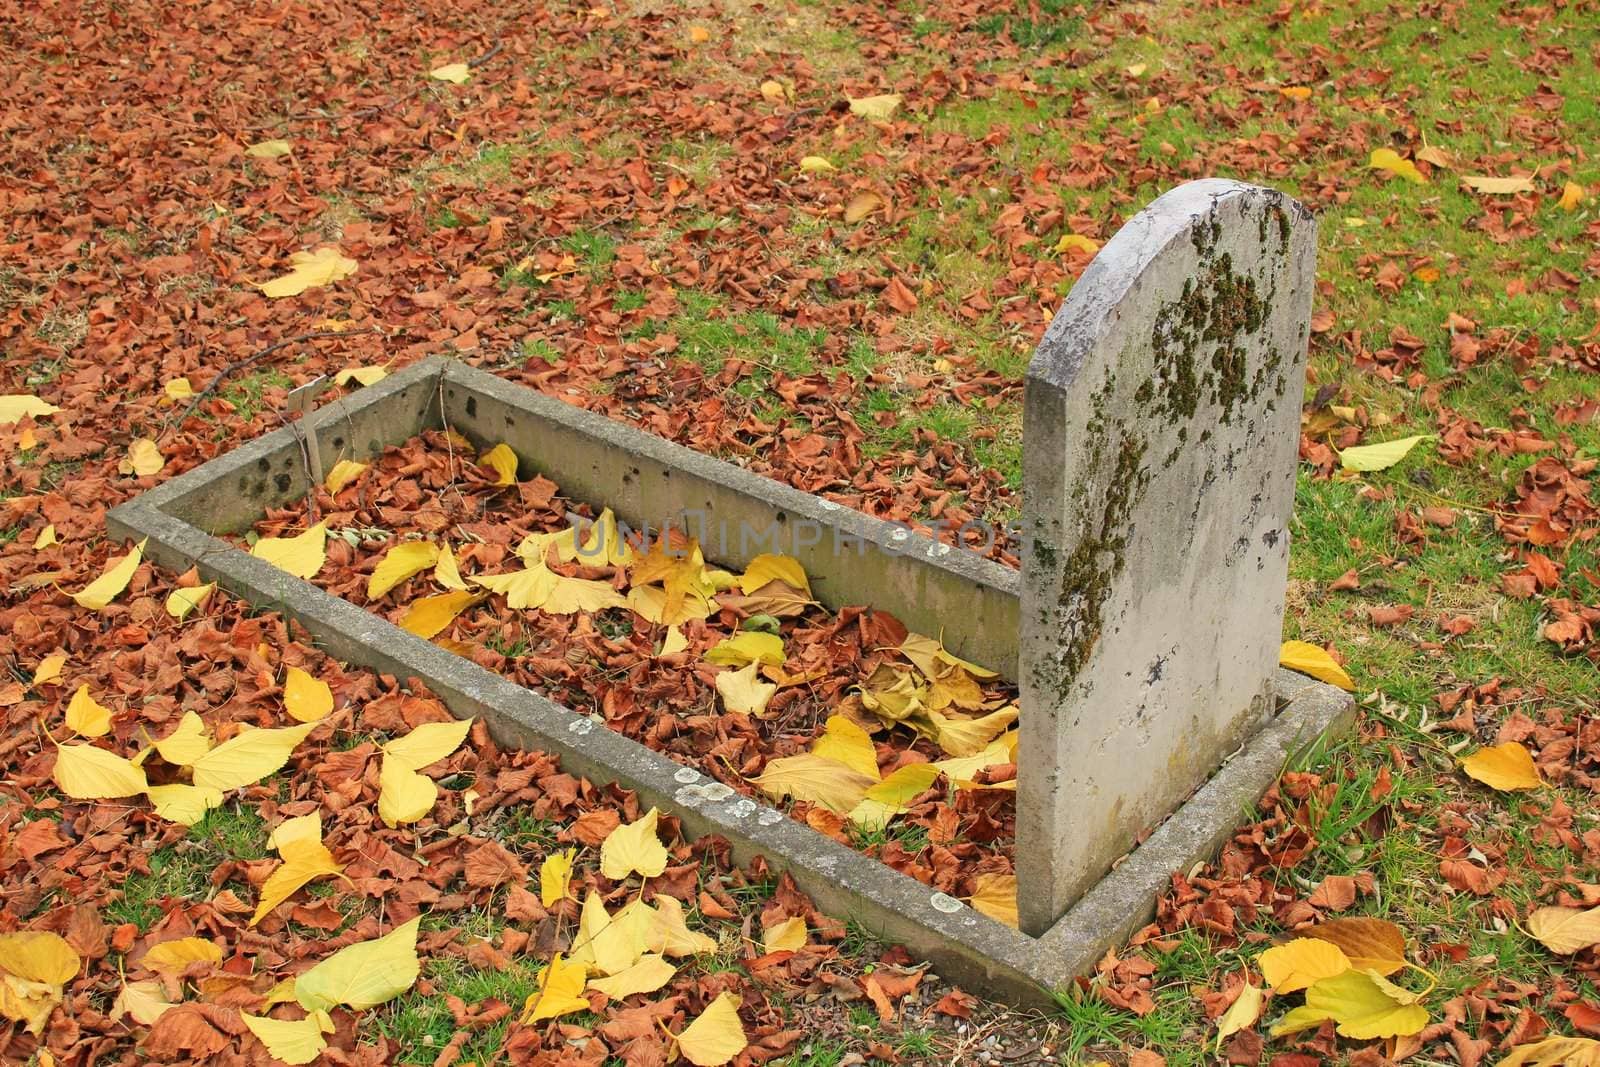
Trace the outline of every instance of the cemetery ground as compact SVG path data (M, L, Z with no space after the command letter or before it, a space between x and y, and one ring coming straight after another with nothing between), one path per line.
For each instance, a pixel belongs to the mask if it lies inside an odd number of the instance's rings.
M1594 937L1555 938L1535 910L1600 904L1595 645L1600 609L1590 478L1600 451L1597 13L1593 4L1171 4L519 4L209 6L33 4L0 13L15 72L0 90L7 228L0 254L1 392L48 403L0 427L6 458L0 567L6 805L0 811L0 929L62 934L73 968L28 976L13 947L0 959L6 1063L260 1062L247 1015L297 1021L306 1011L269 1003L277 981L419 915L420 978L387 1003L330 999L326 1062L664 1063L689 1024L736 995L746 1063L1271 1062L1497 1062L1551 1036L1600 1036ZM628 798L473 733L426 776L440 783L431 812L396 828L380 817L380 746L444 715L426 695L326 659L278 618L219 593L178 621L163 606L185 579L144 564L102 609L70 599L128 551L104 538L105 509L280 424L286 389L326 372L397 367L441 352L855 508L920 525L1017 514L1022 368L1064 292L1120 221L1178 182L1212 174L1283 188L1318 214L1321 243L1285 636L1326 646L1343 659L1363 705L1357 734L1299 759L1215 863L1176 874L1154 924L1041 1015L954 993L862 928L830 922L787 886L659 823L672 852L650 898L676 941L664 986L523 1023L524 1002L572 948L589 888L619 915L643 881L601 873L602 842L644 813ZM284 729L290 666L329 684L335 708L273 776L237 787L191 827L158 817L145 799L76 801L57 788L55 745L77 733L126 755L168 736L190 710L222 738L241 724ZM1302 994L1284 990L1247 1013L1266 949L1310 923L1362 915L1396 924L1413 966L1390 977L1421 996L1426 1025L1406 1036L1367 1040L1324 1027L1270 1037ZM979 813L927 799L863 847L930 883L957 878ZM342 877L320 877L252 925L287 819L313 813ZM1502 792L1464 773L1462 756L1513 741L1533 754L1538 787ZM355 272L276 298L257 288L318 247L336 248ZM1428 435L1385 470L1345 471L1341 449ZM543 901L542 867L574 848L572 899ZM399 503L361 516L382 537L410 521ZM611 633L582 639L624 675Z

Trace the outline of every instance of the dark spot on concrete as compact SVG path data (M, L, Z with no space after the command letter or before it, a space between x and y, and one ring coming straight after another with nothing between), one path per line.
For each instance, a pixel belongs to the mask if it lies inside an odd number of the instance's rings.
M1262 541L1268 547L1276 547L1281 534L1280 530L1271 530L1262 535Z
M476 396L469 396L465 408L466 412L469 417L477 417L477 400Z
M280 492L288 492L292 484L292 477L286 472L277 475L274 480L275 485Z
M263 472L266 472L270 470L270 461L264 457L258 460L256 465L259 470Z

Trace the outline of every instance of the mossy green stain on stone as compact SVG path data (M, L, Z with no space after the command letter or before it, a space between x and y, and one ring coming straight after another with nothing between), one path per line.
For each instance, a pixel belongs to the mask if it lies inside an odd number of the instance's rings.
M1155 414L1173 418L1194 418L1203 400L1220 409L1219 421L1228 422L1237 407L1256 398L1282 360L1276 355L1251 376L1247 352L1239 339L1260 330L1266 321L1270 300L1262 298L1252 275L1236 271L1229 252L1214 257L1204 252L1199 278L1186 280L1179 297L1161 307L1150 339L1155 358L1152 376L1135 394L1135 399Z

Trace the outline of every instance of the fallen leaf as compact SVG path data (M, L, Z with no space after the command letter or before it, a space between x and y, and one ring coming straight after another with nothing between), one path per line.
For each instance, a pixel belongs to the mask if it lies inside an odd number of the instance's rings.
M575 899L570 887L574 860L576 853L572 848L563 851L550 853L541 864L540 873L540 903L548 909L565 899Z
M88 684L83 684L78 687L69 703L64 716L68 727L81 736L88 737L100 737L107 733L111 726L111 716L109 710L96 702L90 694Z
M225 791L254 784L281 768L288 760L293 751L317 725L313 722L293 727L273 729L245 729L235 736L211 749L192 763L192 779L195 785Z
M1375 918L1358 916L1329 920L1299 931L1300 936L1319 940L1335 945L1344 953L1351 968L1376 970L1383 975L1392 974L1406 966L1406 937L1394 923Z
M753 781L773 798L790 797L819 804L842 815L851 811L875 782L872 778L834 761L807 753L768 761L763 773Z
M206 938L190 936L161 942L148 949L142 961L142 966L161 974L178 975L195 963L218 964L223 960L223 949Z
M724 991L708 1007L675 1038L677 1050L686 1059L697 1067L717 1067L729 1063L749 1045L738 1014L740 998Z
M845 715L834 714L826 721L824 733L812 746L812 754L844 765L873 780L878 779L880 774L874 745L866 731Z
M1583 186L1568 180L1564 185L1562 194L1558 201L1558 206L1565 212L1572 212L1579 206L1585 196L1585 190Z
M143 770L129 761L108 751L88 745L66 744L57 747L53 778L64 794L75 799L115 799L138 795L146 792L147 780Z
M261 888L257 907L248 925L254 925L305 885L320 877L332 877L342 874L344 866L336 862L331 852L321 840L320 814L315 812L307 816L287 821L273 836L272 843L278 850L283 862L273 871Z
M804 918L799 916L791 916L775 924L764 932L762 946L765 953L771 953L781 951L797 951L805 946L807 939L807 930Z
M783 84L774 80L766 80L760 84L759 89L761 96L770 103L782 103L788 99L788 92Z
M759 716L764 713L770 700L777 692L778 686L760 681L757 674L760 664L752 662L740 670L724 670L715 676L714 685L726 708L729 712Z
M368 464L354 461L341 459L329 470L324 480L324 484L329 493L336 495L346 486L370 468Z
M887 121L902 104L902 94L881 94L862 98L853 98L849 100L849 109L851 114L873 121Z
M139 438L130 442L126 458L118 463L119 472L125 475L130 474L141 477L154 475L164 467L165 460L154 441L148 438Z
M271 1057L291 1065L301 1065L310 1063L317 1059L326 1047L324 1032L332 1033L335 1027L325 1013L317 1012L298 1020L283 1020L241 1013L242 1021L263 1045Z
M525 1025L576 1011L589 1011L589 1001L581 995L587 981L587 968L581 964L564 961L559 951L547 966L538 971L536 991L527 998L521 1022Z
M36 689L44 685L58 683L63 668L68 658L66 654L57 653L43 658L36 667L30 682L30 687Z
M141 540L129 553L110 562L103 574L77 593L69 594L79 606L92 611L102 611L124 591L141 561L145 541Z
M848 819L860 829L870 832L881 831L894 816L904 813L913 799L930 788L940 773L939 768L927 763L904 765L888 776L867 789L862 799L849 813Z
M466 83L471 77L472 73L470 65L465 62L456 62L434 68L429 71L429 77L435 80L446 81L458 85Z
M1341 974L1351 969L1350 961L1337 945L1316 938L1298 937L1283 944L1272 947L1263 952L1257 961L1265 981L1275 992L1286 993L1306 989L1318 981Z
M1059 254L1069 251L1078 251L1091 256L1095 255L1100 247L1100 243L1092 238L1073 233L1067 233L1060 237L1053 249Z
M802 173L813 174L833 172L837 169L829 160L824 157L813 155L803 156L800 162L800 169Z
M1279 94L1285 98L1298 102L1308 100L1311 96L1313 91L1311 87L1303 86L1285 86L1278 89Z
M1460 760L1462 769L1472 778L1498 791L1535 790L1544 784L1531 754L1521 743L1511 741L1499 745L1483 748Z
M162 1014L173 1006L167 998L161 982L156 979L146 979L133 982L125 981L109 1013L112 1018L119 1018L126 1015L141 1025L151 1026Z
M588 988L602 992L613 999L620 1000L632 995L653 992L662 988L676 973L676 968L662 957L655 954L645 954L632 966L608 977L593 979L588 982Z
M212 748L203 720L194 712L186 711L177 726L168 736L154 742L154 747L162 759L177 766L190 766Z
M380 768L380 792L378 806L379 815L388 826L397 827L419 821L431 811L437 799L437 785L431 779L392 757L386 755L382 760Z
M462 611L484 599L482 595L463 590L419 598L410 603L398 620L398 626L423 639L431 639L448 626Z
M348 946L296 977L294 989L296 999L306 1011L327 1010L339 1005L360 1010L382 1004L411 988L420 973L420 963L416 951L416 941L421 919L420 914L382 937Z
M1360 472L1371 472L1384 470L1398 463L1419 443L1434 435L1415 435L1404 438L1378 444L1350 447L1338 453L1343 469Z
M8 394L0 396L0 426L11 425L26 417L38 418L57 413L62 409L31 395Z
M782 637L770 633L751 631L744 631L722 641L707 651L704 657L705 662L721 666L742 667L752 663L758 663L781 667L786 659Z
M1363 1040L1411 1035L1420 1032L1428 1023L1427 1011L1416 1002L1419 998L1372 971L1351 969L1337 975L1320 979L1306 991L1306 1008L1336 1021L1338 1033L1349 1038Z
M145 792L157 814L164 819L187 826L193 826L204 818L207 812L220 806L223 800L222 792L213 788L180 783L150 786Z
M1494 1067L1600 1067L1600 1042L1592 1039L1571 1037L1554 1037L1535 1043L1513 1047Z
M396 586L427 569L434 567L439 557L438 545L423 541L411 541L395 545L386 552L369 577L366 593L368 600L375 600L384 596Z
M351 382L355 382L362 386L371 386L384 379L387 375L387 369L381 366L369 367L346 367L337 372L334 379L336 386L347 387Z
M478 463L494 470L497 476L495 484L503 487L515 484L518 466L517 456L507 443L499 443L478 457Z
M1529 917L1526 924L1528 932L1551 951L1559 955L1569 955L1587 947L1600 943L1600 907L1588 909L1554 906L1537 908Z
M853 197L846 205L844 212L844 220L847 224L854 225L886 206L882 197L873 192L862 192Z
M273 299L296 296L311 288L329 285L356 272L358 265L356 261L343 256L336 248L322 247L313 252L299 251L290 255L291 271L287 274L256 286L266 296Z
M40 532L35 539L32 547L36 551L60 544L54 524L47 524Z
M1494 195L1511 195L1534 191L1535 185L1531 177L1497 177L1469 175L1460 177L1461 183L1476 192Z
M452 754L463 743L474 719L470 718L446 722L430 722L419 725L404 736L390 740L381 747L385 755L411 770L419 770Z
M621 882L634 872L646 878L659 876L665 869L669 857L656 832L659 812L653 807L643 816L632 824L620 825L609 833L601 847L601 873L611 880Z
M1254 1026L1260 1015L1264 1001L1264 990L1247 981L1229 1007L1218 1019L1217 1049L1220 1049L1223 1040L1236 1033Z
M1416 167L1414 163L1401 157L1391 148L1381 148L1373 151L1368 164L1370 168L1379 169L1417 184L1425 184L1427 180Z
M330 687L326 683L298 667L291 666L286 669L284 688L284 700L285 708L291 717L300 723L314 722L333 712L334 702Z
M251 550L251 555L297 577L309 580L320 571L325 562L326 525L320 522L294 537L268 537L259 539Z
M282 139L270 139L254 143L247 147L244 151L244 155L250 158L263 159L272 159L291 154L293 149L290 141Z
M1325 649L1307 642L1292 640L1283 643L1280 649L1280 666L1309 676L1348 691L1354 691L1353 680Z
M973 883L973 894L967 901L978 911L1015 929L1019 927L1017 888L1017 877L1012 874L990 873L976 876Z
M183 621L187 616L206 602L217 587L215 581L198 586L176 588L167 597L164 604L165 611L176 620Z

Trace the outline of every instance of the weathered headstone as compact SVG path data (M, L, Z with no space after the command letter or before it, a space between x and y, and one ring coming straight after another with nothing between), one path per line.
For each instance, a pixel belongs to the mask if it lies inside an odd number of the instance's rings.
M1137 835L1169 814L1272 714L1272 685L1280 641L1299 424L1315 264L1315 222L1298 202L1272 191L1222 179L1190 182L1160 197L1110 239L1077 282L1032 359L1026 381L1020 681L1022 702L1016 862L1023 929L1039 935L1135 844Z

